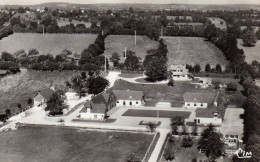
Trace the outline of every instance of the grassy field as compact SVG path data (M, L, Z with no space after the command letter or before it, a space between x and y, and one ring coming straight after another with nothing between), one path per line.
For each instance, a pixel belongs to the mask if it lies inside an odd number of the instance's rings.
M132 78L141 77L144 75L142 74L119 74L120 77L127 78Z
M172 65L173 64L188 64L193 65L198 64L202 67L201 68L203 72L206 64L209 63L212 67L217 65L215 64L219 64L223 67L221 68L224 69L228 63L228 62L222 52L210 42L209 41L205 41L204 38L192 37L162 37L165 41L167 45L168 49L168 66Z
M135 40L134 36L128 35L110 35L106 38L105 43L105 48L106 46L105 54L111 57L114 52L118 52L119 53L121 57L123 57L123 53L125 49L126 46L127 50L131 50L135 52L138 57L142 57L144 61L144 59L147 53L147 50L150 49L156 49L158 46L158 42L152 40L146 36L137 36L137 45L135 45Z
M81 129L73 128L49 127L45 127L23 126L14 131L8 131L0 134L0 148L2 148L0 151L1 161L24 162L34 161L49 162L51 161L56 162L74 161L81 162L99 162L103 161L110 162L119 162L126 161L129 154L135 152L141 161L152 140L153 135L135 133L117 132L111 132L89 131Z
M183 102L183 94L186 92L212 92L213 88L212 87L208 88L202 88L204 89L197 88L193 85L188 82L175 82L175 86L171 87L166 84L160 84L156 85L152 84L139 84L131 83L123 80L119 80L117 81L116 81L112 89L119 90L125 90L129 89L130 90L143 91L145 98L147 107L148 106L153 106L157 103L155 102L164 101L171 102L172 106L182 106Z
M220 18L213 17L209 17L209 19L212 23L213 24L218 28L223 29L225 29L223 30L227 29L227 26L225 20L224 20ZM223 24L220 23L223 22Z
M97 35L93 34L49 34L41 35L43 34L23 33L15 33L1 40L0 41L1 46L0 51L1 54L4 50L5 51L12 53L16 52L23 49L27 52L31 49L36 49L38 50L40 54L47 54L49 53L54 55L59 54L65 49L71 50L74 54L75 52L79 54L92 43L94 43L95 39L96 39Z
M246 56L245 60L247 63L251 63L254 60L258 60L256 61L260 62L260 57L259 53L260 49L260 41L258 40L254 47L247 47L243 46L243 42L242 39L238 39L238 48L243 49L244 51L245 56Z
M87 27L90 27L91 25L91 23L89 22L80 21L76 20L72 20L72 22L69 22L69 19L67 18L59 18L61 19L57 20L58 26L65 26L70 24L71 23L73 23L75 26L79 24L83 24Z
M144 117L157 117L158 115L159 114L159 118L173 118L175 116L183 116L185 118L189 118L189 117L191 113L192 112L178 111L167 111L159 110L159 113L158 112L157 110L140 110L130 109L126 111L122 116L127 116Z
M69 80L72 76L76 75L78 72L69 71L67 72L46 72L40 71L26 70L22 70L21 72L14 75L10 75L2 78L0 78L0 112L5 110L6 108L10 108L12 111L17 108L17 103L21 103L22 105L26 105L27 100L29 97L33 97L36 93L38 91L45 88L50 88L50 86L54 86L65 85L65 81Z

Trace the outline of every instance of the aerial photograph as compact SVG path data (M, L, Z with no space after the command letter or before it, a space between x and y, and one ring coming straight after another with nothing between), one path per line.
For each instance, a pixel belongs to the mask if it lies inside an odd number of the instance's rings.
M0 162L260 162L260 0L0 0Z

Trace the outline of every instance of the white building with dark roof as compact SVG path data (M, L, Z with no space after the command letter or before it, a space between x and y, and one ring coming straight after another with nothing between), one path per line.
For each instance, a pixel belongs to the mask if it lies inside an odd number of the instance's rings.
M52 95L56 92L54 89L55 88L48 88L50 89L45 89L37 92L33 98L34 103L34 107L38 107L41 106L45 107L47 102L51 99Z
M192 78L188 71L188 69L187 69L185 64L180 64L182 65L171 65L170 70L171 72L172 70L172 78L175 80L192 80Z
M139 106L143 105L145 101L144 100L144 95L142 91L138 91L122 90L113 90L112 93L115 97L116 101L116 106Z

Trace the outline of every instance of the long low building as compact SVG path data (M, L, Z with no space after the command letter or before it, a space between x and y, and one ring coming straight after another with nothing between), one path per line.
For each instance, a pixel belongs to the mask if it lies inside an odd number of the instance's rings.
M144 104L144 96L142 91L138 91L122 90L113 90L112 93L115 97L116 101L116 106L140 106Z

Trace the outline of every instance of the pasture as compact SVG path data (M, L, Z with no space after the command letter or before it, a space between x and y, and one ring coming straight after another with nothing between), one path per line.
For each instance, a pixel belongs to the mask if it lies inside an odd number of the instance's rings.
M76 128L49 127L39 126L23 126L13 131L1 132L0 137L1 142L0 145L1 149L0 153L1 157L1 161L16 161L25 162L32 161L51 162L49 161L58 162L72 161L85 162L118 162L127 161L128 155L135 152L137 157L139 157L141 161L154 136L154 135L124 132L112 132L92 131Z
M0 54L4 51L11 53L17 52L19 50L25 50L25 52L27 52L31 49L36 49L38 50L40 54L51 54L55 55L59 54L65 49L71 50L73 53L77 53L79 54L92 43L94 43L95 40L97 36L96 34L47 34L23 33L15 33L11 35L0 40Z
M137 36L137 42L135 46L135 39L134 35L109 35L105 40L105 55L110 56L115 52L118 52L121 57L123 57L123 53L125 49L126 46L127 50L131 50L135 52L137 56L142 58L143 61L147 53L147 50L151 49L155 49L158 48L158 42L152 40L146 36Z
M36 93L38 91L46 88L50 88L52 86L60 87L65 85L65 81L69 80L72 76L77 75L79 72L70 71L64 72L53 71L53 72L38 71L22 69L21 72L16 74L7 76L0 79L0 112L4 112L8 107L13 113L17 108L17 103L21 103L23 107L27 105L27 101L29 97L33 97Z
M217 65L215 64L220 64L224 70L227 64L228 66L228 62L223 54L215 45L210 42L205 40L204 38L194 37L169 37L165 36L163 37L162 37L167 45L168 49L168 67L173 64L188 64L193 65L198 64L201 66L201 70L204 71L205 67L205 65L209 63L211 67L215 67Z
M227 29L227 26L225 20L220 18L214 17L209 17L209 19L212 23L213 24L218 28L225 30Z
M59 27L69 25L71 22L72 23L76 26L79 24L84 24L87 28L91 26L91 23L89 22L80 21L76 20L73 20L70 22L68 18L61 18L57 20L58 25Z
M243 42L242 39L238 39L238 48L243 49L244 51L244 53L246 57L245 56L245 61L248 63L252 63L253 60L255 60L259 62L260 62L260 57L259 53L260 49L260 41L258 40L254 47L247 47L243 46Z

